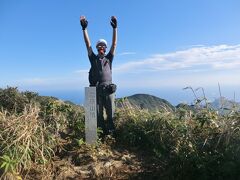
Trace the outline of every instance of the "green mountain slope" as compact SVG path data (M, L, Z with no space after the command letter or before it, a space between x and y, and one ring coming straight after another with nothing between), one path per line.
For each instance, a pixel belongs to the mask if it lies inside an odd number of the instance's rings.
M134 94L134 95L122 98L120 99L123 99L128 100L130 104L136 107L138 107L142 109L147 109L151 111L163 111L161 110L168 111L174 111L175 107L169 103L169 102L164 99L162 99L158 97L152 95L144 94ZM122 107L122 105L121 103L117 103L117 107Z

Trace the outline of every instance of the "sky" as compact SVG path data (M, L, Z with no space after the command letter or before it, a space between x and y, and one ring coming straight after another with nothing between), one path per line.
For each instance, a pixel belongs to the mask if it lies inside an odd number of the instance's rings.
M118 20L118 40L116 52L113 63L113 82L118 85L116 96L121 97L132 95L138 93L144 93L154 95L167 100L174 104L182 102L191 103L194 98L193 94L189 89L183 90L186 86L195 89L202 87L210 101L220 96L218 83L220 87L222 96L240 101L240 1L236 0L153 0L144 1L134 0L128 1L104 0L100 1L94 0L50 0L33 1L29 0L0 0L0 89L9 86L17 87L22 91L35 91L42 95L55 96L65 100L70 100L77 103L83 103L84 87L88 87L88 73L90 66L79 20L80 15L84 15L88 21L88 32L93 48L99 38L105 38L111 45L112 35L112 28L110 24L110 18L113 14ZM203 96L202 90L197 92L199 97Z

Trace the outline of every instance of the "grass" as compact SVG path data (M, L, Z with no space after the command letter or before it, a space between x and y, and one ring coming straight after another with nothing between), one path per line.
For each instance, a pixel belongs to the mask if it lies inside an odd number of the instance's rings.
M21 115L9 114L5 111L0 113L1 147L1 154L3 154L1 157L1 166L4 170L5 173L9 171L13 173L17 172L19 173L23 172L23 170L31 168L33 163L46 164L54 155L54 147L56 143L56 135L51 133L52 131L52 127L47 125L39 116L40 109L36 106L29 106L31 107L26 107Z
M133 149L152 159L150 171L147 178L160 177L163 179L240 179L240 111L232 109L229 113L221 114L207 106L198 106L194 109L181 107L174 112L166 110L151 112L147 110L135 107L129 103L127 99L117 101L123 107L116 110L115 119L117 134L116 138L112 143L115 148L122 147L125 149ZM27 178L34 170L49 179L53 179L56 175L54 168L56 164L55 158L60 159L74 157L75 161L81 162L81 153L85 148L84 154L88 151L89 157L95 156L104 148L108 150L104 150L111 154L111 146L106 147L104 141L96 147L90 147L86 148L84 141L84 112L82 108L78 106L60 101L54 98L46 97L41 97L34 93L29 92L21 93L15 88L0 90L0 157L0 166L2 178L16 178L14 179ZM136 171L135 177L145 176ZM106 177L110 177L108 171L104 171ZM156 168L161 166L161 171ZM121 173L120 168L116 172Z

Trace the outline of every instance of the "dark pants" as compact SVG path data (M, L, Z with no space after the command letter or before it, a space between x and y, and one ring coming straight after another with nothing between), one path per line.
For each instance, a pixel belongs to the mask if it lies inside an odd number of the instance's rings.
M97 106L98 110L97 112L98 116L97 121L97 126L101 128L102 129L104 134L107 134L115 130L114 122L113 121L115 109L115 101L114 103L115 97L115 93L109 93L105 86L101 86L99 87L97 87ZM107 124L106 122L105 124L104 116L104 110L105 108Z

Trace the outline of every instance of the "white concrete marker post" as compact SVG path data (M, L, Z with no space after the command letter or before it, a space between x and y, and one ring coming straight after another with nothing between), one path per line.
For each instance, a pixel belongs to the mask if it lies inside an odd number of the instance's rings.
M85 133L86 143L91 144L95 144L97 141L97 102L96 97L97 99L96 92L96 87L85 87L85 102L84 106L85 110Z

